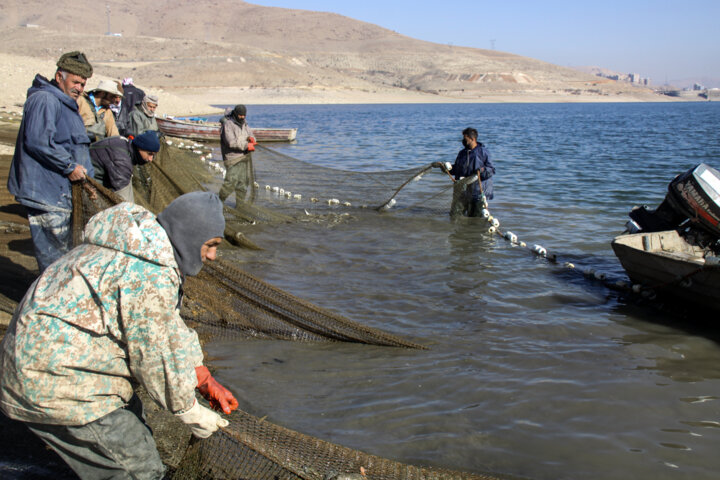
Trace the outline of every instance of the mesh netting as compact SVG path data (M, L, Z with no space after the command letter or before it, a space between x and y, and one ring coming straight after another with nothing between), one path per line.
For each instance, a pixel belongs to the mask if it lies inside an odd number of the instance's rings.
M449 213L452 202L461 191L453 188L452 180L444 173L428 165L402 170L366 172L348 171L320 166L304 162L266 147L258 146L253 158L254 173L257 190L254 201L257 207L286 212L291 216L308 212L315 214L350 211L358 208L389 212L411 211L415 214L441 215Z
M209 335L224 337L235 336L303 341L343 341L412 348L425 348L418 344L376 329L364 326L298 298L250 275L228 261L220 259L213 263L208 263L197 277L188 277L184 285L185 301L180 315L193 326L204 328ZM156 162L143 166L134 185L136 201L156 213L162 210L176 197L187 192L205 188L205 183L211 177L199 162L168 153L173 150L164 146ZM122 201L118 196L89 178L87 182L73 185L73 237L76 244L82 241L82 229L92 215L103 209ZM252 221L286 219L291 217L275 214L266 209L252 206L243 209L239 215L244 216L252 210L260 214ZM246 246L255 247L238 232L227 226L225 235ZM226 216L234 216L239 209L226 209Z
M342 480L366 479L371 480L493 480L509 477L413 466L376 456L328 442L279 426L241 411L236 411L229 417L231 424L220 430L207 439L193 442L186 452L173 478L177 480L195 479Z
M348 479L492 479L500 477L412 466L337 445L287 429L241 411L229 415L230 425L206 439L193 441L176 470L174 479L290 479L334 480ZM181 314L188 324L211 335L248 337L308 341L342 341L411 348L425 348L415 343L359 324L293 296L246 273L228 261L220 259L205 266L197 277L187 277L184 287L185 300ZM331 179L327 177L328 169L310 166L263 148L265 154L260 156L256 179L282 179L290 190L314 192L318 201L302 204L301 200L285 202L288 197L263 188L254 193L256 203L225 211L237 227L246 222L291 221L296 218L311 215L323 216L323 210L339 207L354 208L353 204L382 211L382 206L391 203L407 208L433 208L446 213L451 202L453 188L446 178L438 195L438 181L430 188L417 188L417 180L431 169L427 166L406 171L375 174L332 171ZM214 176L199 162L193 161L164 146L156 161L136 170L134 180L136 202L157 213L178 196L189 191L207 188ZM115 194L90 179L86 183L73 185L73 231L76 242L81 241L82 227L93 214L121 201ZM255 247L250 241L242 242L242 233L230 227L225 233L243 246ZM348 204L321 202L321 198L340 199ZM306 211L308 204L315 206L312 215Z
M215 335L226 337L234 333L245 336L303 341L316 341L329 340L366 343L377 345L419 348L425 347L384 332L364 326L298 298L284 291L272 286L235 267L229 262L220 259L206 265L196 277L187 277L185 285L187 302L183 315L185 319L193 321L196 329L200 326L212 329Z

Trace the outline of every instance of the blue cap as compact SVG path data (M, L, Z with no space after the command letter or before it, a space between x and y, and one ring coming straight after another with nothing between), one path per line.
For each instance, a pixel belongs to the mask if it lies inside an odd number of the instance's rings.
M138 149L139 149L151 152L158 152L160 148L160 145L157 134L154 130L149 130L139 135L132 140L133 145Z

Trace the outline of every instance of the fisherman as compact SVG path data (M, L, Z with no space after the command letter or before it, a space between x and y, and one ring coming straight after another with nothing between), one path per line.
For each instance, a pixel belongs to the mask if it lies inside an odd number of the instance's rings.
M462 143L464 148L459 151L454 164L434 162L433 167L439 168L453 176L455 182L463 178L475 175L481 181L475 181L469 184L463 191L455 192L450 214L454 216L462 214L469 217L476 217L481 215L481 210L487 206L487 201L494 198L494 190L492 177L495 173L495 168L490 158L490 153L486 147L478 141L478 133L476 129L468 127L462 131L463 138Z
M122 80L122 87L123 95L116 121L120 134L127 137L129 135L130 119L130 114L136 106L138 104L142 101L145 95L144 91L134 85L132 78L128 77Z
M128 137L135 137L149 130L159 131L155 117L155 111L158 105L158 97L154 95L145 95L141 103L129 113L129 120Z
M73 51L62 55L58 61L54 79L50 81L41 75L36 75L25 102L7 186L18 202L26 208L35 254L40 272L71 248L72 238L70 226L71 216L71 182L84 180L86 174L94 174L88 151L90 142L78 110L77 99L83 92L88 78L92 76L93 70L84 53Z
M85 242L51 265L30 287L15 312L0 347L0 407L7 416L23 422L65 460L81 479L113 478L161 479L165 471L149 427L145 424L142 403L134 392L134 385L141 385L157 404L175 414L198 438L206 438L229 422L196 401L195 388L215 408L229 414L239 406L234 396L214 379L202 363L203 355L196 333L187 327L179 314L184 276L198 274L204 262L214 260L225 229L222 204L213 192L193 192L178 197L157 217L142 207L125 202L93 215L84 230Z
M244 202L250 184L253 180L252 159L252 152L255 148L256 141L246 119L247 110L245 105L237 105L220 120L221 126L220 134L221 140L221 150L226 171L224 182L219 192L220 199L224 202L234 191L236 195L236 204Z
M114 114L110 107L116 104L123 95L119 90L115 82L107 80L101 80L96 88L89 93L85 93L78 98L78 102L79 112L82 118L88 134L92 142L98 141L106 138L119 135L119 131L116 125Z
M108 138L95 143L90 146L90 156L95 172L94 178L108 188L114 191L125 201L134 202L132 179L134 165L142 165L153 161L155 154L160 150L160 145L156 131L147 131L131 140L121 136Z

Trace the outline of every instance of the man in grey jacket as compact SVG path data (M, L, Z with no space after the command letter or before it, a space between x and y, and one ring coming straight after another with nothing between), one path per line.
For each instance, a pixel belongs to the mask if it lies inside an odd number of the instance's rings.
M250 185L254 180L252 166L252 152L256 143L251 130L246 121L246 107L242 105L236 105L233 110L221 119L221 150L226 173L224 182L219 192L220 200L224 202L234 191L236 195L236 204L244 202Z

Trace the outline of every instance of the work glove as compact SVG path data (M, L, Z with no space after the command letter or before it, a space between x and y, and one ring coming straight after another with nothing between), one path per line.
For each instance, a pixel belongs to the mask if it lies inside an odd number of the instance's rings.
M250 136L247 140L248 141L247 150L249 152L251 152L255 150L255 146L257 143L256 139L254 137Z
M196 374L198 381L197 387L201 395L209 402L213 409L218 410L222 410L225 414L229 414L234 410L238 408L238 403L233 394L216 381L211 375L206 366L200 366L195 368Z
M199 438L206 438L213 434L219 428L229 426L228 420L224 419L217 413L201 405L197 400L193 399L193 407L183 413L175 414L179 419L189 427L193 435Z

